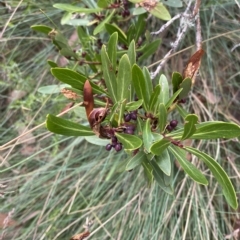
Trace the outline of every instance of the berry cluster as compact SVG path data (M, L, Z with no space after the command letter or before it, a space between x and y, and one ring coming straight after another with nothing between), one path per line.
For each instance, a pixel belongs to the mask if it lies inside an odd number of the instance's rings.
M173 120L167 125L166 129L170 132L175 129L178 124L178 121L177 120Z
M114 136L111 138L112 144L107 144L106 146L106 150L109 151L113 148L118 152L122 150L122 145L119 141L118 143L118 140L116 136Z
M134 111L133 111L127 114L125 114L124 119L125 122L128 122L132 120L136 121L137 119L137 110L136 110Z
M123 18L130 16L130 12L128 8L128 1L126 0L122 0L123 6L123 10L121 14Z

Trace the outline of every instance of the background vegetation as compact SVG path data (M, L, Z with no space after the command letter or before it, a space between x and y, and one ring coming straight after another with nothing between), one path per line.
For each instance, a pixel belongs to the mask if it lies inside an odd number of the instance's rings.
M0 32L5 31L0 41L0 129L1 159L3 163L1 170L0 228L6 233L6 239L69 239L73 235L82 231L87 217L94 220L92 231L96 232L90 239L219 239L230 238L235 229L239 228L239 211L234 211L227 206L218 185L208 171L204 171L209 180L209 185L205 187L197 185L191 180L176 166L175 195L171 196L166 194L157 185L147 188L141 173L137 170L120 173L116 169L124 153L106 152L104 148L87 143L83 138L66 137L50 134L44 126L33 129L45 121L45 116L49 113L57 114L70 102L60 95L45 95L38 92L38 87L58 83L50 74L46 59L53 59L64 65L63 59L61 59L48 38L31 30L30 26L36 24L51 24L42 11L57 25L62 29L65 36L74 37L74 28L70 26L60 26L60 20L63 13L51 6L55 3L69 3L69 1L19 1L10 1L0 2ZM205 120L209 119L231 121L240 124L239 105L240 61L239 32L240 9L236 1L212 1L202 2L200 11L205 53L199 75L189 101L195 113ZM239 196L239 170L240 150L239 139L222 141L201 142L201 147L217 160L230 176ZM173 56L164 68L164 74L170 76L173 71L181 71L194 51L193 47ZM168 50L176 34L177 26L173 25L162 37L163 41L157 54L147 61L147 65L160 59ZM187 33L180 50L195 44L194 28ZM17 137L26 129L30 130L28 134L14 142L4 146L4 144ZM149 22L148 28L157 30L156 25L160 28L162 22ZM7 228L4 223L9 215L13 216ZM169 9L173 15L180 9ZM70 113L74 117L78 117L76 113ZM7 28L3 28L9 20Z

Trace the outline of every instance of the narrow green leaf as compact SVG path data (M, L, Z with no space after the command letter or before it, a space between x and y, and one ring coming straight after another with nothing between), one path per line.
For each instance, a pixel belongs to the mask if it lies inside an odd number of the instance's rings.
M209 184L208 183L208 182L204 175L191 163L187 160L186 159L186 154L184 150L179 148L179 147L172 145L174 146L170 146L169 149L175 157L179 163L180 165L183 169L192 179L198 183L205 185Z
M110 143L110 140L108 139L104 139L97 137L99 136L93 135L95 136L89 136L85 137L85 140L92 144L100 146L105 146Z
M61 51L59 51L61 55L67 57L67 58L71 57L77 61L78 59L79 61L79 56L74 52L73 51L73 50L67 47L65 49L65 47L61 49L59 50Z
M141 52L144 53L137 59L140 61L147 59L148 57L153 55L158 49L160 44L161 44L161 39L158 39L148 44L143 48Z
M162 74L160 77L159 84L161 87L161 92L159 96L159 100L161 104L162 103L166 104L168 102L169 98L169 86L168 81L165 75Z
M156 162L162 171L168 176L172 175L171 174L172 164L170 158L170 156L168 152L168 149L165 149L162 153L161 155L157 156L154 157Z
M119 65L117 77L117 99L118 101L122 101L124 99L128 99L130 94L129 87L131 83L132 79L131 80L132 75L131 70L131 65L128 57L125 53L120 60Z
M48 130L54 133L63 135L68 136L93 136L94 134L91 128L81 125L77 123L72 122L68 120L63 119L50 114L48 115L47 116L46 125Z
M198 120L198 116L194 114L190 114L188 115L187 115L185 119L184 130L181 140L184 140L189 138L195 133L196 129L196 125Z
M166 106L166 109L168 109L172 104L178 96L183 89L182 88L178 90L177 90L173 95L167 102L165 106Z
M114 33L110 36L110 38L108 44L107 51L110 61L112 64L114 71L116 71L117 54L117 49L118 33L116 32Z
M107 16L104 20L100 22L98 26L94 29L93 34L93 35L97 35L99 33L104 30L105 26L105 24L110 22L111 19L115 13L115 10L113 10L110 15Z
M133 39L130 44L128 49L127 54L128 55L131 66L132 67L136 62L136 53L135 46L135 42Z
M191 78L185 78L179 86L179 88L183 88L183 89L179 95L179 100L183 99L187 97L191 89L192 83L192 82Z
M144 159L146 159L146 155L143 151L139 151L136 155L130 157L130 159L128 159L128 162L126 167L126 171L132 170L133 169L139 165L141 165Z
M132 13L134 17L136 15L141 15L147 12L146 9L145 9L142 7L137 7L139 8L134 8ZM143 0L138 0L140 2ZM132 2L131 0L130 2Z
M58 65L54 62L50 60L47 60L47 61L51 68L52 67L53 68L58 67Z
M69 4L62 4L58 3L60 4L55 4L52 6L58 9L70 12L82 13L91 14L89 13L94 13L102 11L102 9L100 8L83 8L79 7Z
M149 187L153 182L153 170L151 165L148 159L144 159L142 163L142 165L144 169L144 174L148 182Z
M150 150L150 146L151 146L154 139L152 135L150 123L150 119L148 117L147 121L144 122L143 129L143 138L144 148L149 154Z
M164 150L171 144L170 140L164 138L152 144L151 148L150 149L151 153L152 153L158 156L161 155Z
M178 112L183 119L185 119L185 118L188 114L189 113L178 104L177 106L176 104L176 110L177 108Z
M130 151L140 148L142 145L142 140L138 137L134 135L127 134L121 133L115 133L115 134L119 141L120 142L123 144L125 150L130 150Z
M117 92L116 94L117 88L117 84L116 79L115 72L109 59L108 55L106 51L106 48L103 44L101 51L102 68L103 72L104 79L110 96L111 96L113 103L116 103L117 101Z
M150 13L160 19L167 21L171 19L171 15L170 14L166 8L162 3L157 3L157 4L154 8L149 11Z
M79 40L80 40L81 44L84 48L85 49L89 48L88 47L88 44L91 40L89 35L87 34L85 29L83 27L79 26L77 28L77 32Z
M135 25L133 24L131 24L127 31L126 35L127 37L127 41L129 45L130 43L130 42L134 40L136 29L135 30Z
M139 136L140 134L140 137L143 133L143 121L139 116L137 119L137 132Z
M153 115L157 115L156 114L158 110L159 104L159 94L160 96L161 86L159 85L157 85L154 90L152 94L151 95L149 105L149 110Z
M143 99L143 106L145 110L148 110L149 95L148 96L146 89L147 91L145 79L142 71L139 66L135 64L132 69L132 79L133 85L137 95L138 99Z
M208 167L216 179L223 190L223 193L228 203L232 208L237 209L238 207L238 203L236 195L236 193L230 179L229 178L227 174L224 170L213 158L206 154L194 148L188 147L184 148L189 152L193 154L202 160Z
M164 104L162 103L160 104L159 105L159 125L160 133L162 133L165 129L165 128L167 121L167 110Z
M164 179L164 174L162 170L160 169L158 165L155 161L156 160L152 160L151 162L150 160L150 163L153 169L153 172L154 178L158 184L165 192L169 194L173 194L173 191L171 187L166 185Z
M118 34L118 38L121 43L128 45L127 37L126 35L117 25L113 24L106 23L105 26L106 31L111 35L115 32L119 33Z
M125 110L126 100L125 98L124 100L123 100L120 102L118 102L119 106L118 117L118 126L120 126L123 122L123 118Z
M148 69L146 69L148 68L144 66L143 69L143 74L145 78L146 86L146 92L149 97L150 100L150 97L153 91L153 85L151 77Z
M137 42L140 36L143 35L144 31L146 28L146 20L147 14L142 14L138 16L138 19L136 25L135 37L135 41Z
M36 30L34 31L40 32L45 34L49 34L49 31L50 33L53 29L52 28L45 25L34 25L30 27L32 28L30 29Z
M178 72L173 72L172 77L173 93L177 92L181 83L182 83L183 79L182 75Z
M137 110L137 109L142 105L143 101L141 98L140 100L131 102L128 102L126 105L126 110L130 112L131 111Z

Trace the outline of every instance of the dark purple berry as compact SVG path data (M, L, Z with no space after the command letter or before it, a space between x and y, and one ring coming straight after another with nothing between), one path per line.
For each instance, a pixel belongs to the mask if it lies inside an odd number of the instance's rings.
M82 52L82 56L83 58L86 57L87 53L86 52Z
M186 99L182 99L181 98L180 103L184 103L182 104L186 103L187 100Z
M117 138L118 137L114 136L110 139L112 140L112 144L118 143L117 142Z
M125 129L125 133L128 134L134 135L132 134L134 134L134 130L130 129Z
M131 114L126 114L124 118L124 120L125 122L129 122L131 119Z
M166 128L170 133L173 129L174 128L170 125L169 124Z
M106 150L109 151L111 150L113 146L111 144L107 144L106 146Z
M178 121L177 120L173 120L170 122L170 126L173 128L174 128L178 125Z
M127 129L130 129L134 131L135 131L135 125L131 124L127 124L129 125L125 125L126 130Z
M122 150L122 144L121 143L117 143L115 146L115 150L118 152Z
M137 120L137 114L134 112L133 112L129 115L131 115L131 119L133 120Z

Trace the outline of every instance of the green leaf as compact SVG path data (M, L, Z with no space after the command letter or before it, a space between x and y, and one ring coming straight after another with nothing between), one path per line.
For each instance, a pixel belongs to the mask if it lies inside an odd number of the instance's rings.
M118 101L122 101L124 99L128 99L128 98L130 94L129 87L131 83L132 79L131 80L132 75L131 70L131 65L128 57L125 53L120 60L119 65L117 77L117 99Z
M160 154L162 155L156 156L154 157L156 162L162 171L168 176L172 175L171 174L172 165L171 163L170 156L168 152L168 149L166 149Z
M170 146L169 149L175 157L176 158L180 165L183 169L192 179L198 183L205 185L209 184L208 183L208 182L204 175L191 163L187 160L186 159L186 154L184 150L180 148L173 145L174 146Z
M147 179L149 187L152 183L153 181L153 170L151 165L149 161L147 160L149 159L144 159L142 163L142 165L144 169L144 174Z
M150 97L153 91L153 85L151 77L149 72L147 68L147 67L144 66L143 69L143 74L145 78L146 86L146 92L149 97L150 100Z
M162 74L160 77L159 84L161 87L161 92L159 98L160 103L162 103L166 104L168 102L169 98L169 88L168 81L165 75Z
M182 7L183 5L181 0L164 0L164 4L172 7L177 7L175 8L179 7Z
M188 115L187 115L185 119L184 130L181 140L184 140L189 138L195 133L196 129L196 125L198 120L198 116L194 114L190 114Z
M154 90L152 94L151 95L149 105L149 110L153 115L157 115L156 114L158 110L159 104L159 94L160 96L161 86L159 85L157 85Z
M179 88L183 88L183 89L179 95L179 100L183 99L187 97L191 89L192 83L192 82L191 78L185 78L179 86Z
M188 147L184 148L189 152L193 154L202 160L208 167L216 179L223 190L223 193L228 203L232 208L237 209L238 207L238 203L235 190L228 176L224 170L213 158L206 154L194 148Z
M47 61L51 68L52 67L53 68L58 67L58 65L54 62L50 60L47 60Z
M148 117L147 121L144 122L143 129L143 138L144 148L149 154L150 150L150 147L154 139L152 135L150 123L151 120Z
M106 31L111 35L112 34L115 32L119 33L118 34L118 38L121 43L128 45L127 37L126 35L117 25L113 24L106 23L105 26Z
M165 106L166 106L166 109L168 109L172 104L178 96L183 89L182 88L180 89L174 93L172 97L168 100Z
M130 159L128 159L128 162L126 167L126 171L132 170L133 169L139 165L141 165L144 159L146 159L146 155L143 151L139 151L138 153L133 156L130 157Z
M176 110L177 108L178 112L183 119L185 119L185 118L188 114L189 113L178 104L177 106L176 104Z
M129 45L130 43L130 42L134 40L136 29L135 30L135 25L133 24L131 24L127 31L126 35L127 37L127 41Z
M140 100L127 103L126 106L126 110L130 112L131 111L137 110L141 105L142 105L143 101L141 98Z
M62 17L61 20L61 25L63 25L67 23L72 17L73 14L69 12L65 12Z
M141 15L147 12L146 9L145 9L142 7L137 7L139 8L134 8L132 13L134 17L136 15ZM142 0L139 0L140 3Z
M159 125L160 133L162 133L165 129L165 128L167 121L167 110L164 104L162 103L160 104L159 105Z
M143 1L141 0L129 0L129 2L135 3L139 3Z
M211 139L224 138L228 139L230 138L239 137L240 135L240 126L234 123L217 121L212 121L201 123L196 125L197 129L193 136L191 137L194 139Z
M153 55L158 49L161 42L161 39L158 39L150 43L143 47L142 51L140 52L144 53L137 59L140 61L147 59L148 57Z
M109 59L108 55L106 51L106 48L103 44L101 51L102 69L105 82L110 96L114 104L115 103L117 102L117 95L116 90L117 92L117 84L116 79L115 72L113 68L112 64Z
M97 137L99 136L93 135L95 136L89 136L85 137L85 140L92 144L100 146L105 146L110 143L110 140L108 139L104 139Z
M149 96L147 92L146 84L144 76L142 71L139 66L135 64L132 69L132 80L135 91L138 98L139 99L143 99L143 106L145 110L149 109L147 108L149 100Z
M104 30L105 26L106 23L110 22L111 19L115 13L115 10L113 10L110 15L107 16L104 20L100 22L98 26L94 29L93 34L93 35L97 35L99 33Z
M153 169L153 172L154 178L158 184L165 192L169 194L173 194L173 191L171 187L166 185L164 179L164 174L162 170L160 169L158 165L155 161L156 160L152 160L151 162L150 160L150 163Z
M40 93L45 94L51 94L60 93L63 88L69 87L69 85L67 84L63 84L59 85L52 85L44 86L37 89L39 90L36 90Z
M115 134L119 141L120 142L123 144L125 150L130 150L130 151L140 148L142 145L142 140L138 137L133 135L121 133L115 133Z
M150 13L160 19L165 20L167 21L171 19L171 15L170 14L166 8L162 3L157 3L157 4L154 8L149 11Z
M172 77L173 93L177 92L181 83L182 83L183 79L182 75L178 72L173 72Z
M128 49L127 54L128 55L131 66L132 67L136 62L136 53L135 46L135 42L133 39L130 44Z
M95 13L102 11L102 9L100 8L83 8L79 7L69 4L54 4L53 7L55 7L55 8L69 12L84 13L88 14Z
M164 138L152 144L151 148L150 149L151 153L153 153L153 154L158 156L162 154L162 153L171 143L171 141L167 139Z
M91 128L81 125L77 123L72 122L68 120L63 119L50 114L47 115L46 125L48 130L54 133L55 133L67 136L93 136L94 134Z
M73 51L73 50L67 47L65 49L65 47L61 49L59 50L61 51L59 51L61 55L67 57L67 58L71 57L77 61L78 59L79 61L79 59L78 55L74 52Z
M111 0L98 0L97 5L99 8L106 8L111 4Z
M142 14L138 16L138 19L136 25L135 37L135 41L137 42L140 36L143 35L144 31L146 28L146 18L147 14Z
M114 71L116 71L117 54L117 49L118 33L116 32L114 33L110 36L110 38L108 44L107 52L109 57L110 61L112 64Z
M123 122L123 118L125 110L126 100L127 99L122 100L124 101L118 102L119 107L117 108L119 109L118 112L118 119L117 123L118 121L118 126L120 126Z
M30 27L32 28L30 29L36 30L34 31L40 32L45 34L49 34L49 32L50 32L54 29L45 25L34 25Z
M80 40L81 44L84 48L85 49L89 48L88 47L88 43L91 41L89 36L86 32L84 28L80 26L77 27L77 32L79 40Z

